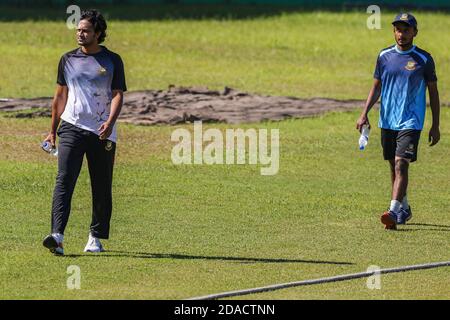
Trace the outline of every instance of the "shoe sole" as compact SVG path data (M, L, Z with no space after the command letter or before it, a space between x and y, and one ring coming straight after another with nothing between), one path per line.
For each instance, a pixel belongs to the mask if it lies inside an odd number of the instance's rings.
M396 222L393 218L386 214L383 214L381 217L381 222L385 225L385 229L392 230L396 230Z
M98 250L86 250L85 248L84 252L87 253L98 253L105 252L105 251L103 248L97 251Z
M58 244L54 238L50 235L43 239L43 246L50 250L50 252L56 255L64 255L61 253L55 250L58 248Z

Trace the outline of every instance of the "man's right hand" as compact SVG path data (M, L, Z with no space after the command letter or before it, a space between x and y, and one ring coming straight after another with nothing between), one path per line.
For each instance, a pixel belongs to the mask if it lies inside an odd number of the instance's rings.
M356 129L360 131L361 132L363 124L364 125L368 125L370 130L370 124L368 116L364 114L363 113L357 121L356 125Z
M56 145L56 135L54 133L50 133L44 141L45 143L45 141L49 141L54 148Z

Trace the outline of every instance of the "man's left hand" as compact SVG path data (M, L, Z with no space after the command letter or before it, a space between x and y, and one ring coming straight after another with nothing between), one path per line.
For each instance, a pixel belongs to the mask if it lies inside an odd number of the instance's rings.
M428 145L433 146L439 142L440 138L440 132L439 127L436 127L432 126L429 132L429 138L428 140L430 144Z
M106 122L101 125L102 126L98 129L99 131L99 136L100 140L104 140L108 138L111 135L113 127L114 126L109 123L110 122Z

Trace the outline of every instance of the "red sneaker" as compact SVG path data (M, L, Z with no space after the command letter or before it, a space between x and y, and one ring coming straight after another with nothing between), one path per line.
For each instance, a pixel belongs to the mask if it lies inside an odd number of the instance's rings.
M385 211L381 217L381 222L385 225L385 229L390 230L397 230L396 222L397 220L397 216L394 212L390 211Z

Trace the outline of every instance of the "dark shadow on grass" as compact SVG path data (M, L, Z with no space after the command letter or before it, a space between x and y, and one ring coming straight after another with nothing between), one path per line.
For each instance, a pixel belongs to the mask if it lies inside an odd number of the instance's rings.
M434 224L418 223L408 223L409 226L421 226L432 227L445 228L449 228L450 230L450 225L444 225Z
M428 228L419 228L415 229L411 228L401 228L403 229L398 229L394 231L401 232L410 232L425 231L442 232L450 232L450 229L446 229Z
M406 228L401 228L397 229L397 231L404 232L410 232L425 231L446 232L450 232L450 226L448 225L431 224L421 223L409 223L404 227ZM418 226L419 228L409 228L407 227L412 227L410 226ZM430 228L420 228L421 227L432 227Z
M130 4L118 3L114 5L100 4L88 5L82 2L77 3L83 9L94 7L101 11L108 20L138 21L145 20L196 20L203 19L226 20L235 20L252 19L260 17L270 17L288 13L321 11L334 12L341 12L352 11L365 12L368 4L359 3L345 3L341 5L324 5L323 3L311 1L309 5L263 4L250 3L246 4L239 4L224 0L222 4L196 4L176 3L176 1L168 1L164 4ZM61 5L48 5L48 1L41 0L19 5L0 5L0 21L9 21L44 20L65 22L69 16L66 12L67 6L73 3L69 1ZM394 12L409 11L417 9L435 11L437 7L441 11L450 10L450 4L443 4L438 7L423 5L423 6L400 5L385 3L382 8Z
M139 252L131 252L111 250L108 250L101 254L93 254L95 255L85 254L81 255L77 254L68 254L64 257L76 258L81 257L117 257L128 258L155 259L170 259L193 260L207 260L232 261L242 263L297 263L320 264L345 265L354 265L354 263L333 261L309 260L297 259L255 258L240 257L220 256L201 256L178 254L147 253Z

